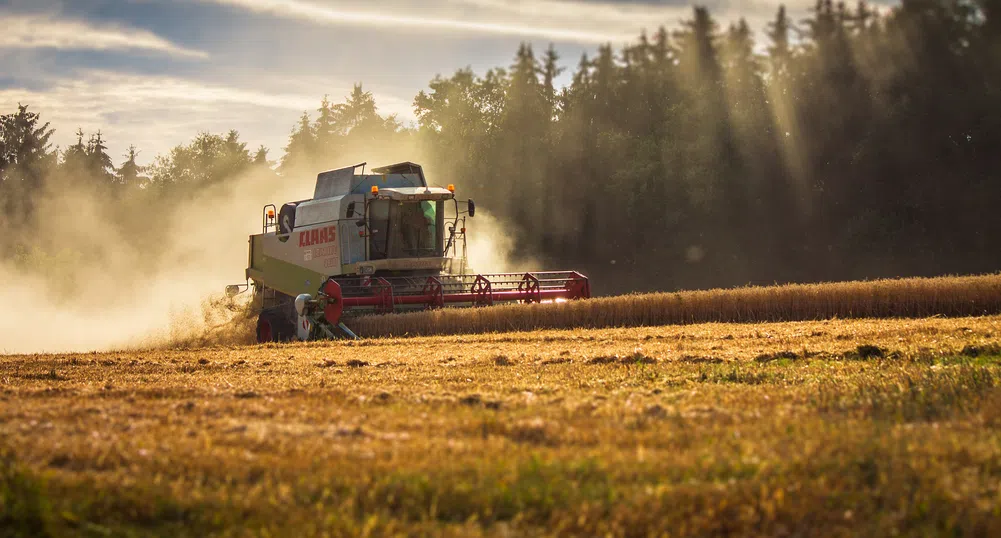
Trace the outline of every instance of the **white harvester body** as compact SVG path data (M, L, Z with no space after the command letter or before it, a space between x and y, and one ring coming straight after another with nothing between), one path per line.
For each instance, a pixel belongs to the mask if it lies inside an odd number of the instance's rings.
M578 273L566 272L472 275L466 272L465 218L476 213L472 200L458 202L451 184L446 188L428 186L421 166L408 162L373 169L371 174L364 174L365 163L320 173L311 199L283 204L280 209L273 205L265 206L262 233L251 236L246 276L262 309L258 325L258 341L351 337L355 336L340 320L347 313L381 313L448 306L477 306L506 301L537 302L545 300L583 298L590 295L587 279Z

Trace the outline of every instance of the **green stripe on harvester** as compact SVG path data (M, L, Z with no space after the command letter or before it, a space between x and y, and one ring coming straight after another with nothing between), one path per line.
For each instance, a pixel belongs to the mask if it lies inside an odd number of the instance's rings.
M270 256L263 256L261 265L259 269L252 269L248 271L248 276L268 287L290 296L294 297L302 293L315 294L328 276Z

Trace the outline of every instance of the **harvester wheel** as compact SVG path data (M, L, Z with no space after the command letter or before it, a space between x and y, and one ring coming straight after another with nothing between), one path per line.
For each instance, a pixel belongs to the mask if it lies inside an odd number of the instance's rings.
M289 341L293 339L295 335L294 325L279 314L274 312L262 312L259 317L257 325L257 342L260 343Z

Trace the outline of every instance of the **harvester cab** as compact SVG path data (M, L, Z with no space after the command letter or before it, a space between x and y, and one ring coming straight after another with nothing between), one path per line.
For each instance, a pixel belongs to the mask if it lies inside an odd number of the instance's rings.
M466 218L475 216L476 206L472 200L458 201L453 184L446 188L429 186L420 165L408 161L365 171L366 163L319 173L311 199L264 207L262 233L250 236L247 281L254 288L255 304L260 306L257 333L258 342L356 337L343 321L354 315L387 313L452 306L480 306L503 302L536 302L587 298L591 294L587 278L576 272L469 274L466 258ZM241 290L233 285L226 290L232 294Z

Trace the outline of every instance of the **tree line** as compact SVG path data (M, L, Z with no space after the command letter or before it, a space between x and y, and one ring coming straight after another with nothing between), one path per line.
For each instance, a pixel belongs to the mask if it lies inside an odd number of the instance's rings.
M520 45L511 64L478 74L466 68L434 79L414 99L416 123L405 127L396 117L381 115L372 96L359 85L340 104L324 99L315 113L301 115L278 162L270 162L265 147L251 152L235 130L223 135L203 133L143 167L136 164L135 148L115 167L99 131L58 152L48 143L52 130L27 106L0 118L0 193L5 216L29 222L34 192L60 177L88 178L125 206L143 208L171 196L197 196L201 189L229 180L255 166L283 182L360 160L375 147L413 148L436 183L453 183L501 220L515 242L517 254L548 268L575 268L590 275L601 292L997 271L1001 260L1001 215L998 211L1001 116L1001 0L906 0L892 10L879 12L863 1L855 5L819 0L805 20L792 20L783 7L757 36L743 19L723 28L703 6L677 28L662 27L619 49L605 44L567 68L553 46L539 54L528 44ZM569 84L557 83L568 68Z

